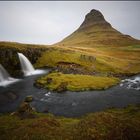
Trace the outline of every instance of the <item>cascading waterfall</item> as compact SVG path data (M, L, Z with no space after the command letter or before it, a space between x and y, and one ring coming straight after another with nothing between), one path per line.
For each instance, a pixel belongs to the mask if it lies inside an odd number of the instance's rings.
M36 74L40 74L46 72L43 70L35 70L33 66L26 56L25 57L22 53L18 53L19 58L22 70L24 74L24 76L35 75Z
M14 82L18 80L19 79L15 79L11 77L10 76L9 74L1 64L0 65L0 86L5 86Z
M22 70L25 76L32 75L35 70L33 66L29 60L21 53L18 53L19 58Z
M0 82L2 82L9 79L10 75L8 73L0 63Z

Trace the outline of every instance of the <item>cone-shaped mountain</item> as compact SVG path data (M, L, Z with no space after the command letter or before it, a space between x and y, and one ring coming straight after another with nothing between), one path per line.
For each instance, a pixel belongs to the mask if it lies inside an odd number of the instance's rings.
M73 33L69 36L67 37L59 43L58 43L59 45L68 46L78 46L82 47L87 46L85 47L106 46L122 46L135 45L140 44L140 40L137 40L128 35L125 35L121 33L112 27L110 23L107 22L101 12L97 10L93 9L85 17L85 19L78 29ZM127 25L125 22L124 25L125 23L127 27Z

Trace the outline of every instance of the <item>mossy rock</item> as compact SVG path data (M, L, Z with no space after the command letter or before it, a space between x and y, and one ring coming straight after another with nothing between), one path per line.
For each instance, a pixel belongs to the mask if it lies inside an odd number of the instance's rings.
M67 82L64 82L60 83L60 84L56 89L57 92L63 92L67 90L67 87L68 83Z
M27 95L24 101L27 102L32 102L33 100L33 98L30 94L28 97Z
M35 110L36 111L32 106L31 108L30 102L32 102L33 98L31 95L29 97L28 95L25 99L20 105L16 112L15 112L10 115L15 115L22 119L31 118L35 118L36 116Z

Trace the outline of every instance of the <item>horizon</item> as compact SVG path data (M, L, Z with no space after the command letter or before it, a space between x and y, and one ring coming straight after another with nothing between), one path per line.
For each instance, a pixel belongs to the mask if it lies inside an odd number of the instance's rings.
M100 2L92 1L94 2L79 1L67 2L63 1L33 2L9 2L0 2L0 13L1 19L0 28L1 32L0 33L0 41L16 42L20 43L33 44L51 45L59 42L79 28L83 21L87 13L88 13L93 9L99 10L104 16L107 21L117 30L124 34L132 36L133 38L140 39L140 34L138 30L140 27L140 16L139 14L140 2L137 1L133 2L132 1L118 2L108 1L110 2L102 1L104 2L98 1Z

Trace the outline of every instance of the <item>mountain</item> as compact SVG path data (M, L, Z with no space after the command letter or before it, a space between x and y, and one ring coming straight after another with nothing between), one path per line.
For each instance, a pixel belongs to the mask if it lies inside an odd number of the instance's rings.
M123 46L136 45L140 44L140 40L137 40L128 35L125 35L113 28L110 23L107 22L101 12L97 10L93 9L85 17L85 19L78 29L70 35L60 42L58 44L62 46L77 46L82 47L86 46L86 47L111 46Z

